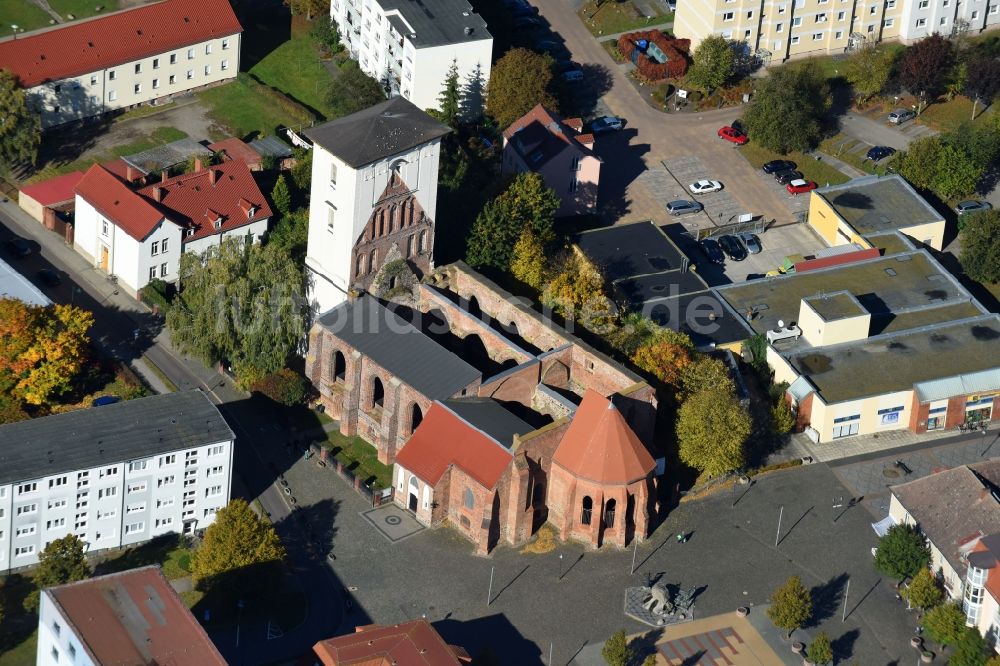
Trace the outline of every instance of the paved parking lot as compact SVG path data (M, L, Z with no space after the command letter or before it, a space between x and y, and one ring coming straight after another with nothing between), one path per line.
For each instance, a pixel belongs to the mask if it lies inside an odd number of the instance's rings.
M698 230L726 224L738 215L749 212L727 189L735 184L722 181L723 187L722 191L696 196L692 195L688 188L691 183L704 179L716 179L711 171L698 156L682 156L661 162L663 169L652 167L640 175L638 179L648 190L660 206L665 207L668 202L679 199L696 200L704 205L704 213L679 216L676 220L687 230L692 233Z
M775 195L784 199L793 217L801 215L803 220L808 209L810 197L809 193L798 195L792 195L788 193L786 186L779 183L772 174L763 173L763 170L757 169L756 174L757 178L762 179L768 188L775 192ZM822 187L825 183L817 183Z
M727 260L723 271L729 282L741 282L746 280L748 275L755 274L761 275L780 266L787 255L793 254L812 255L818 250L826 247L805 222L772 228L758 235L762 249L760 253L750 255L742 262Z

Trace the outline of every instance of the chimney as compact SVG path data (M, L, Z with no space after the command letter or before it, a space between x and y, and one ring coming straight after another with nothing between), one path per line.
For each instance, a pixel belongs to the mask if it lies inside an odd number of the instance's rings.
M162 201L163 187L155 186L152 191L154 201L158 202L158 203Z
M161 173L161 182L165 182L168 180L169 174L168 170L164 169Z
M140 173L130 165L126 164L126 179L130 182L134 181L141 177Z
M216 169L210 168L209 167L208 172L209 182L214 186L217 181L218 173Z
M203 167L202 162L200 157L196 157L194 163L194 170L195 172L199 172L201 171Z

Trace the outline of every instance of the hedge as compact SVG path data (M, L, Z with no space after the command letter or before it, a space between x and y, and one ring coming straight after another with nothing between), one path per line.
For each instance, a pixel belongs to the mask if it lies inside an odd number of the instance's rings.
M671 78L679 78L684 76L688 67L690 46L690 40L676 38L657 30L628 33L620 36L618 40L618 50L625 60L631 62L639 40L646 40L656 45L668 58L667 63L656 63L646 55L640 53L636 62L637 72L644 78L652 82L658 82Z

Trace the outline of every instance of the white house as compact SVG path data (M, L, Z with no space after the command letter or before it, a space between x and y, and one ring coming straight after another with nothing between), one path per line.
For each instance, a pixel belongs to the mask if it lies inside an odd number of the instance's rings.
M483 19L475 13L467 0L331 0L330 16L337 24L344 43L363 71L387 85L393 95L402 95L421 109L437 108L439 96L452 63L457 62L460 83L484 88L490 74L493 40Z
M238 236L258 243L266 232L272 211L244 161L231 160L165 180L133 191L126 182L101 165L93 165L76 187L76 202L74 247L104 272L117 277L118 284L134 295L153 278L171 282L177 280L181 253L185 251L201 252L228 237Z
M170 664L174 666L225 666L226 662L196 619L164 576L159 566L147 566L45 589L41 592L36 666L98 666L114 664Z
M163 0L90 20L74 22L61 28L41 32L0 43L0 68L13 72L39 109L43 129L118 109L126 109L143 104L169 101L172 96L235 78L239 68L241 26L227 0Z
M433 237L441 138L451 130L403 98L397 97L357 113L306 130L305 134L313 143L311 199L306 266L309 277L309 297L317 312L326 312L346 300L349 288L368 289L382 265L394 258L406 260L416 273L425 273L433 267Z
M34 565L45 546L54 539L75 533L92 552L144 542L165 533L192 533L212 523L217 510L226 505L230 498L234 435L218 410L200 390L160 395L49 416L0 426L0 447L3 463L0 467L0 572Z

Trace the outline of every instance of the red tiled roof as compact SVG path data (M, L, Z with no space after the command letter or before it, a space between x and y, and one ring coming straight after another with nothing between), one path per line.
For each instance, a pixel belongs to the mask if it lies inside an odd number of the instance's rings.
M258 165L261 161L261 155L250 146L237 137L231 137L215 143L209 144L208 149L214 152L224 152L230 159L237 160L241 160L250 165Z
M159 188L163 192L158 205L165 209L170 220L186 228L194 228L194 233L184 238L185 242L228 231L271 216L272 212L266 199L257 185L246 163L240 160L232 160L191 173L178 176L146 186L138 191L139 195L155 201L155 190ZM222 224L219 230L215 228L215 219L222 219ZM216 179L213 185L210 178L213 172ZM255 209L252 217L247 215L251 208Z
M411 437L396 456L396 462L432 486L437 484L447 469L454 464L488 489L494 488L512 459L511 453L500 444L481 431L474 428L440 403L434 403Z
M44 206L48 206L65 202L73 199L75 187L84 176L83 171L75 171L48 180L21 188L21 192Z
M44 82L85 74L169 51L214 38L219 38L243 32L228 0L166 0L92 20L75 22L64 27L0 43L0 68L9 70L18 76L22 85L29 88Z
M157 566L149 566L51 588L44 592L60 610L93 662L103 664L170 664L174 666L225 666L226 662Z
M590 137L590 143L594 142L592 135L580 135L579 130L539 103L527 113L509 126L504 132L504 136L529 162L531 168L540 166L569 147L576 148L581 154L591 155L592 151L581 141L581 137Z
M75 191L103 215L138 241L143 241L165 217L163 213L146 200L131 190L124 181L100 165L93 164L76 186Z
M578 477L604 484L624 485L646 477L655 467L654 460L611 400L592 390L588 389L553 457L553 461Z
M448 645L426 620L421 619L394 625L370 625L356 628L356 633L318 642L312 650L324 666L459 666L472 660L463 648Z
M868 259L877 258L881 256L880 250L876 248L870 248L861 250L839 254L837 255L798 262L795 263L795 272L804 272L841 265L845 265Z
M116 159L108 162L102 163L103 167L126 182L135 182L142 179L145 175L127 163L121 158Z

